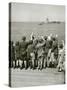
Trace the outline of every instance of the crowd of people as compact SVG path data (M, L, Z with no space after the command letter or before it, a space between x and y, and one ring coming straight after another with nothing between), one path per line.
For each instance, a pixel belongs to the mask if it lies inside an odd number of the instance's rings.
M25 36L23 36L21 42L17 41L15 44L13 41L10 41L10 55L11 53L10 57L9 66L11 68L15 68L13 69L18 68L23 69L23 68L27 69L29 68L34 70L36 69L40 70L48 68L57 68L57 70L61 72L61 71L65 71L65 49L64 43L63 39L59 45L58 38L58 36L56 36L58 35L54 36L51 34L48 36L41 36L40 38L36 38L35 35L31 34L31 39L28 41L27 41Z

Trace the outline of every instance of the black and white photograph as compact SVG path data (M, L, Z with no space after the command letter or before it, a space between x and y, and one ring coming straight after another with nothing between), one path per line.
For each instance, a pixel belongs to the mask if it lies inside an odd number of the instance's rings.
M13 2L9 3L9 86L12 87L23 87L38 86L55 85L61 85L66 83L65 78L66 71L65 64L65 43L66 45L65 38L65 6L63 5L54 5L44 4L24 3Z

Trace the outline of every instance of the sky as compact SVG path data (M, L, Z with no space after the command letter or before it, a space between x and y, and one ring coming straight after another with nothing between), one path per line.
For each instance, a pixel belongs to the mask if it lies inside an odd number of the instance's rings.
M39 4L31 4L27 3L29 4L25 3L12 3L11 6L11 21L14 22L37 22L46 21L46 18L49 18L49 21L65 21L65 6L53 5Z

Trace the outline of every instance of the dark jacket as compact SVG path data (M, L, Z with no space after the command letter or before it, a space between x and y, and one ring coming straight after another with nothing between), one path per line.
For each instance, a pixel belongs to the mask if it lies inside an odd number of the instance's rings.
M15 58L16 60L20 58L20 46L19 45L15 45Z
M29 42L24 41L20 43L20 53L21 59L27 57L27 49L28 45L29 45L34 41L30 40Z
M15 48L12 44L11 47L11 60L15 60Z

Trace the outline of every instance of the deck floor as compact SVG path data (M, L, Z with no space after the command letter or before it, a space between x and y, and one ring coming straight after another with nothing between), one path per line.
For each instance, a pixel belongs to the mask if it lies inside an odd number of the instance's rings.
M36 70L32 70L28 69L29 70L21 69L23 70L17 69L11 69L11 86L14 87L20 87L33 86L38 86L51 85L64 84L64 75L65 77L64 72L58 72L56 68L47 68L45 69L44 69L41 71L37 69Z

